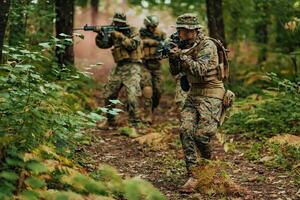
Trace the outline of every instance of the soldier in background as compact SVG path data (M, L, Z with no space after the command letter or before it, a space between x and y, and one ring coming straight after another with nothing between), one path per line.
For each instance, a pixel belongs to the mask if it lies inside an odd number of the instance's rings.
M176 23L177 32L171 35L170 41L177 45L170 50L169 57L171 75L177 76L181 74L180 81L182 89L188 92L180 116L180 136L185 156L186 165L189 178L182 188L182 192L193 192L197 186L197 181L196 170L202 159L211 159L211 151L210 142L211 138L216 132L219 125L224 105L229 106L232 102L232 94L224 91L223 79L228 77L228 70L224 68L224 63L221 58L227 57L224 48L216 45L216 41L211 38L205 37L203 33L197 16L193 14L185 14L178 17ZM199 151L201 155L197 155Z
M136 126L140 121L138 114L138 99L141 94L140 82L141 78L142 50L142 43L139 34L138 29L131 26L129 30L124 28L124 31L114 31L110 34L99 32L96 38L96 43L99 48L104 48L104 49L113 47L112 52L113 57L116 64L111 73L105 86L105 106L108 107L112 105L109 100L118 98L118 95L122 87L125 87L127 95L127 109L129 116L129 124L132 126ZM112 25L123 27L128 26L125 14L116 12L114 15ZM107 127L116 127L114 115L107 113Z
M140 35L143 41L143 51L144 55L143 60L142 76L141 87L143 91L144 103L144 108L145 116L144 120L148 123L152 124L152 113L155 108L159 105L159 101L161 96L161 62L157 57L156 50L160 43L165 40L166 34L157 28L160 19L156 16L152 15L145 17L144 22L145 28L140 28Z

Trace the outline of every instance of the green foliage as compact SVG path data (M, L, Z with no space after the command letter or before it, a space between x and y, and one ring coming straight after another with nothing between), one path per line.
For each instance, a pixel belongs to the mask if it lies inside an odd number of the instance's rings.
M298 147L286 145L281 145L273 143L271 143L268 147L269 155L273 155L275 157L266 163L268 164L266 165L270 166L287 170L299 170L297 168L300 162L300 148Z
M129 137L134 138L138 137L139 135L136 130L136 129L129 127L124 127L119 130L121 133L121 134Z
M280 133L287 133L298 134L300 130L300 126L299 121L300 117L299 102L299 98L288 94L283 95L279 95L266 103L259 105L255 108L248 111L242 111L238 113L233 115L230 119L224 126L227 133L243 133L248 134L252 133L256 136L271 136Z
M39 199L39 195L38 193L31 190L26 190L22 192L21 195L22 199L27 200L37 200Z
M258 142L259 143L254 143L251 147L246 153L245 156L250 160L257 160L261 159L262 155L263 144Z
M260 104L254 105L249 110L249 105L248 108L246 104L250 102L245 101L245 105L248 109L242 110L236 113L230 118L228 122L224 124L224 129L226 133L236 134L241 133L257 137L270 136L283 133L299 134L300 130L300 103L300 96L298 92L299 88L297 84L285 79L284 80L278 79L278 77L273 74L270 74L270 79L273 80L275 86L278 86L274 89L279 92L274 96L266 96L265 102Z
M22 45L15 47L5 46L6 63L0 66L0 114L0 157L4 158L4 162L0 164L0 178L1 186L0 199L10 198L16 190L16 181L19 180L19 173L25 170L31 175L24 182L26 186L35 189L45 187L46 183L44 179L36 176L42 174L49 173L48 167L37 158L26 160L24 157L25 153L31 151L39 145L44 144L50 145L55 144L58 151L67 155L73 152L72 150L79 144L85 136L82 134L84 128L94 127L97 121L102 119L101 115L94 113L84 113L83 104L84 99L77 96L81 91L71 92L79 88L78 85L84 81L89 79L86 75L75 70L57 69L55 63L49 58L56 47L63 49L73 40L66 36L62 39L51 38L50 42L45 42L34 48L36 50L27 49ZM29 190L23 192L22 195L25 199L38 199L35 192ZM53 66L51 70L44 70L48 66ZM50 157L54 155L46 154ZM81 96L86 98L83 93Z
M27 162L26 166L32 173L37 174L43 173L48 171L47 167L43 164L39 162L35 161L33 161L28 163Z
M162 195L161 195L159 191L152 186L152 185L147 182L143 180L138 178L134 178L134 179L127 180L125 183L125 195L128 200L138 200L142 199L153 200L165 200L166 198Z
M45 186L46 184L44 181L36 177L30 176L32 177L30 177L25 180L25 184L28 186L29 186L34 189L40 188Z
M18 59L18 63L15 62L1 66L1 72L2 76L0 80L1 90L1 96L0 100L1 106L1 135L11 135L17 138L19 142L31 146L39 143L50 135L52 140L56 143L66 140L66 136L71 134L80 132L80 129L89 122L88 118L86 116L82 116L76 113L69 104L65 103L64 99L67 93L61 86L53 82L50 82L43 77L37 70L36 66L27 63L32 60L34 61L42 58L42 56L37 57L35 52L31 52L27 50L18 50L22 53L18 54L10 51L9 55L11 55L14 59Z

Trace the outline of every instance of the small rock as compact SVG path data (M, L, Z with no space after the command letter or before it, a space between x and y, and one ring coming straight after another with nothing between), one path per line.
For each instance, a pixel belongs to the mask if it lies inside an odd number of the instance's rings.
M194 200L203 200L202 196L200 195L202 194L196 193L194 194L193 194L191 199Z
M266 156L262 158L258 161L263 162L267 162L272 160L273 158L273 156Z
M279 197L278 196L277 194L271 194L270 197L275 198Z
M248 180L249 182L253 182L257 181L257 176L251 176L253 177L249 177Z

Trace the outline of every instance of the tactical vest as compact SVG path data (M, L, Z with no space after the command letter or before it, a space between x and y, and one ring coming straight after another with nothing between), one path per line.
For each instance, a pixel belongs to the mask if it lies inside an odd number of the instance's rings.
M135 49L131 51L130 51L124 47L120 44L116 43L115 45L114 43L114 47L112 50L112 54L115 62L117 63L122 61L137 62L141 62L141 61L143 57L142 48L142 44L138 45L139 46ZM137 31L133 28L132 29L130 36L126 36L128 37L131 39L132 39L138 35Z
M229 77L229 66L226 51L222 44L218 41L212 38L207 38L204 40L211 40L216 45L217 49L217 59L211 61L214 66L208 71L205 76L195 76L191 74L187 73L188 80L191 85L191 89L190 94L212 97L220 99L223 99L225 91L223 82ZM193 60L197 60L199 56L199 52L201 51L203 42L199 42L196 46L190 49L184 54L191 56Z
M145 40L151 41L151 44L148 44L144 43L143 48L143 55L144 55L143 59L146 60L157 59L156 51L158 46L159 46L159 42L164 40L164 33L162 31L158 30L156 30L151 36L143 35L141 31L140 30L141 37L144 41Z

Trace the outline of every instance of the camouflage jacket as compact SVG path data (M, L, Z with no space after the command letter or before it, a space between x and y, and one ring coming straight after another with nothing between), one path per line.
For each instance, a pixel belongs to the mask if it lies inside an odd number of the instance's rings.
M156 49L159 46L160 42L164 41L166 38L166 34L160 30L158 29L156 29L154 33L150 32L147 28L141 28L140 31L140 35L142 39L143 43L143 51L144 55L143 59L146 60L157 60Z
M103 33L100 32L96 37L96 45L100 48L109 48L113 47L112 52L115 62L126 61L127 61L141 62L142 56L142 42L138 32L137 28L131 26L130 31L120 34L119 38L114 37L111 35L107 35Z
M170 36L170 41L176 43L182 53L174 56L170 55L169 59L170 65L170 70L173 75L176 75L182 72L185 73L191 86L191 91L195 91L198 89L211 89L218 88L224 92L223 82L217 78L217 69L219 65L219 60L217 47L214 42L207 37L205 37L201 34L199 34L194 44L183 44L179 42L178 36L176 33Z

